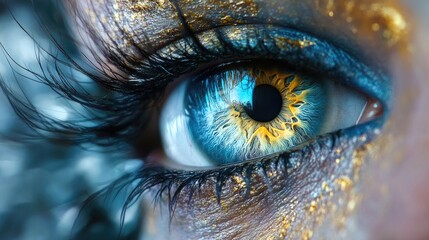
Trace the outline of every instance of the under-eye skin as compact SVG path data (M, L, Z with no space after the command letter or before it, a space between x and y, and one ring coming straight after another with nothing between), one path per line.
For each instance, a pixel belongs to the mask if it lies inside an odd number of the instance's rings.
M160 55L168 58L177 59L200 56L206 61L219 60L216 56L221 56L224 62L188 75L169 97L163 111L161 121L161 133L163 137L165 151L173 164L183 169L193 169L193 167L214 167L242 163L302 149L307 144L321 136L346 129L358 132L364 126L375 124L378 128L390 96L390 90L387 77L355 59L342 50L312 36L297 31L274 26L254 25L247 25L220 28L195 35L199 41L198 46L185 39L169 45L160 51Z

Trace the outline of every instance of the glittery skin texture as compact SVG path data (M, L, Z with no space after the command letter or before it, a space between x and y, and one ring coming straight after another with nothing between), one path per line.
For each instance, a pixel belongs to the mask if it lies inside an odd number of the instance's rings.
M393 1L370 1L366 0L362 1L352 0L341 1L335 0L318 0L317 3L322 10L323 13L332 18L340 19L345 22L350 26L350 31L355 34L371 35L372 33L383 40L388 47L392 47L400 43L405 43L407 40L406 36L408 32L408 27L403 16Z
M172 238L181 239L284 239L332 239L332 233L338 239L345 239L353 233L354 238L362 239L367 236L356 236L359 223L359 210L363 201L368 201L363 194L369 180L361 176L369 159L377 159L380 143L386 144L388 136L371 143L366 143L380 132L376 128L374 132L353 137L343 136L336 141L325 139L307 147L308 152L302 155L298 154L291 156L292 168L287 169L280 164L272 164L266 169L261 169L252 173L251 189L246 196L248 185L240 174L228 179L222 191L222 199L218 205L215 190L216 180L206 182L190 201L184 196L177 205L170 229ZM379 46L382 50L405 46L408 40L409 26L396 1L346 0L280 1L209 1L179 1L183 15L193 31L203 31L214 26L240 24L250 22L291 25L298 24L305 30L311 32L317 22L316 32L332 32L332 28L351 45L356 45L364 49L373 49ZM75 3L84 10L85 21L95 28L102 26L106 30L99 33L99 38L129 54L133 54L132 44L144 48L149 45L155 49L179 38L183 29L174 6L167 0L152 1L98 0L90 4L86 1ZM302 46L312 44L304 42L297 42ZM352 39L360 39L359 44Z
M363 145L357 150L353 148L367 140L367 136L363 135L358 138L350 139L346 137L338 139L334 142L329 137L309 146L306 153L291 154L292 167L286 169L281 163L274 162L264 169L257 169L252 173L251 190L247 193L247 184L242 175L237 175L227 180L223 189L221 203L217 203L214 187L215 182L208 181L189 203L184 192L183 198L177 207L173 221L173 231L184 235L178 235L177 239L189 238L194 239L281 239L286 238L290 239L329 238L334 231L339 238L347 236L349 228L353 228L348 217L352 215L361 202L361 196L358 191L361 168L367 156L365 153L370 145Z
M192 31L201 32L215 27L248 23L266 23L275 25L292 26L299 25L300 29L322 35L334 27L338 33L347 37L350 45L358 38L367 39L363 44L368 44L381 39L380 48L389 48L407 43L408 27L401 12L399 7L395 5L395 1L387 0L382 1L360 0L319 0L315 1L289 0L285 2L256 0L230 1L207 0L201 1L192 1L186 0L178 1L182 16L177 13L176 8L170 1L116 0L81 1L71 0L71 7L79 10L84 28L93 27L93 32L97 32L96 36L91 36L97 43L100 39L108 45L119 49L126 54L134 54L133 45L146 50L157 49L169 42L180 38L184 28L180 21L180 17L184 18ZM104 31L97 31L100 27Z

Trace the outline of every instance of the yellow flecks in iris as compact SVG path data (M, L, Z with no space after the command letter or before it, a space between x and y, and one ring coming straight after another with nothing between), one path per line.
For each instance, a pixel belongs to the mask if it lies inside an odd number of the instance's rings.
M256 122L250 118L240 128L252 134L247 139L247 144L249 145L256 141L257 141L263 149L273 145L278 144L282 141L290 139L295 136L297 127L303 127L303 124L298 116L301 112L299 108L306 102L306 97L308 90L304 90L299 93L296 93L296 89L302 84L301 79L297 76L288 75L275 72L270 72L262 71L253 73L256 80L256 86L263 84L269 84L277 88L281 94L283 99L283 108L278 116L283 116L290 121L284 121L279 117L267 123ZM290 83L285 80L290 77L294 77Z
M219 126L214 133L221 136L229 135L229 131L233 131L243 142L245 149L252 149L263 154L269 154L293 145L294 138L301 139L305 138L306 124L300 118L301 108L307 104L307 96L312 90L311 88L307 89L296 89L302 87L303 81L300 76L271 69L267 69L251 68L245 72L250 75L254 82L251 87L267 84L276 88L282 97L283 103L280 111L277 117L269 122L259 122L249 117L240 103L228 98L229 94L223 95L225 97L224 101L229 104L228 111L222 111L224 116L216 118L216 125ZM233 75L228 78L229 80L227 89L233 89L242 82L242 77Z
M231 117L238 118L237 121L239 121L241 114L241 112L236 110L235 107L231 107L230 111L230 115Z

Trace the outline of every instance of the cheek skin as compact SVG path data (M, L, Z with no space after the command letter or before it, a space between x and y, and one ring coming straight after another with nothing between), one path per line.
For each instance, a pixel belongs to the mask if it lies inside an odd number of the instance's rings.
M371 158L364 176L365 189L362 214L360 216L361 221L366 228L370 230L370 239L426 239L429 235L429 210L428 206L429 198L429 190L428 186L429 178L429 163L428 158L429 130L427 126L429 115L427 104L429 100L429 82L427 78L429 69L429 52L427 46L429 39L426 14L429 4L409 4L410 9L414 10L414 17L412 39L410 43L412 51L405 56L402 51L390 57L390 66L395 83L395 98L394 107L389 124L383 132L382 145L371 152ZM419 16L419 12L424 14Z
M428 152L429 134L427 124L429 117L427 106L429 99L429 83L427 77L429 67L428 60L429 52L424 47L429 39L426 28L417 28L413 47L421 50L411 53L408 64L404 63L402 56L396 56L392 62L392 67L396 81L396 97L395 108L392 114L391 121L383 135L383 145L372 154L373 158L366 174L368 180L366 184L367 188L365 204L365 214L362 218L371 218L373 226L368 226L371 231L371 239L426 239L429 235L429 211L428 204L429 200L428 175L429 169Z

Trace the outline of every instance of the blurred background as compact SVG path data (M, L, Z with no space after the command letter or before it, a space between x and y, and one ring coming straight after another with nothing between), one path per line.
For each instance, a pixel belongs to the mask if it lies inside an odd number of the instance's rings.
M122 175L140 166L139 160L127 159L119 153L104 153L92 146L87 146L92 150L82 147L74 147L63 144L56 144L39 138L25 137L27 133L32 133L31 129L18 118L2 91L0 91L0 239L68 239L134 239L138 237L139 215L141 210L137 205L128 211L125 217L125 224L120 238L118 238L121 208L124 200L124 193L115 198L103 196L96 199L82 209L84 200L93 193ZM48 23L47 27L51 34L66 33L68 30L58 1L39 0L33 5L30 0L1 0L0 5L0 78L9 86L23 91L33 105L43 107L44 113L61 120L73 118L73 113L80 110L78 105L69 102L54 94L50 88L34 81L35 77L26 70L41 73L41 66L52 64L52 59L40 52L36 42L43 48L55 52L47 32L43 30L40 23ZM71 55L76 51L73 42L59 42ZM95 88L88 80L88 88ZM84 82L86 77L80 76Z

